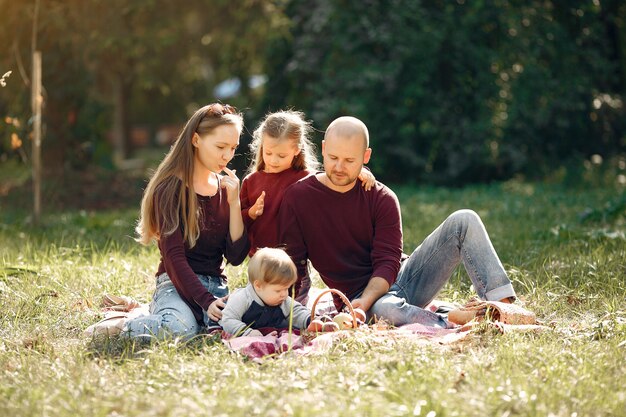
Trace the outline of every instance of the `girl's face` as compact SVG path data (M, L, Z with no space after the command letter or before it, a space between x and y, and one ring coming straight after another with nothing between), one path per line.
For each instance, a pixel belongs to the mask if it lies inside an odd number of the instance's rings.
M192 140L193 145L196 149L195 154L195 163L208 170L217 173L221 172L232 158L239 144L240 133L235 125L228 124L219 126L209 133L202 136L196 134Z
M292 165L293 159L300 153L300 149L296 146L292 140L278 139L267 135L263 135L262 142L262 156L265 167L264 171L268 173L278 173L290 168Z

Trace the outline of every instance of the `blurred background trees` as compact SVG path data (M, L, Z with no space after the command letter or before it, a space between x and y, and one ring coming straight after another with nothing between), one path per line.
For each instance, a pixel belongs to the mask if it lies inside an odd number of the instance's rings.
M378 178L391 182L459 184L507 179L519 174L537 180L586 161L614 161L623 174L626 167L626 113L623 102L626 91L626 2L616 0L474 1L354 0L192 0L181 2L158 0L41 0L36 38L43 55L44 115L44 169L65 173L95 167L114 167L131 158L144 158L137 150L156 148L161 156L191 112L205 103L220 100L236 105L245 113L249 131L266 112L289 107L304 111L318 129L317 144L325 127L335 117L348 114L361 118L369 126L374 154L370 165ZM12 71L0 93L0 161L4 164L29 164L30 101L29 81L35 0L0 0L4 24L0 28L0 75ZM234 164L242 170L247 160L239 155ZM247 155L245 135L240 154Z
M626 119L623 104L626 81L626 3L615 1L436 1L422 2L407 0L379 1L320 1L295 0L285 9L291 23L291 37L274 39L268 49L268 85L266 103L274 108L288 103L304 110L322 127L339 114L352 114L366 121L371 131L374 153L372 164L374 172L393 181L431 181L455 184L508 178L519 172L539 179L574 157L583 159L595 154L609 156L624 152Z

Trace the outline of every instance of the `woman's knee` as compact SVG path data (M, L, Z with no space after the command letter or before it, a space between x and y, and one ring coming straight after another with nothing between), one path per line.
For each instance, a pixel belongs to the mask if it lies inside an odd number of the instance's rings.
M169 337L174 338L181 338L186 339L192 337L198 333L200 329L200 327L193 315L185 317L181 317L181 315L176 312L170 312L166 311L161 313L162 317L161 324L159 331L159 338L165 338Z
M200 331L200 327L196 322L194 317L182 319L173 312L166 312L161 314L145 316L129 320L126 324L123 333L126 337L147 342L159 340L180 338L185 339L191 338Z

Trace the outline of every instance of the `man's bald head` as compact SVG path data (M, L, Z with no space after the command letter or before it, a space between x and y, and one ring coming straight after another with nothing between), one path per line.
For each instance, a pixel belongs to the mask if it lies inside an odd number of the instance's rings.
M360 120L354 117L348 116L344 116L336 119L329 125L325 133L325 140L332 136L349 138L355 136L359 136L363 139L364 149L369 148L369 133L365 124Z
M372 152L369 146L369 135L368 130L364 123L355 117L340 117L332 122L327 129L322 144L322 152L325 172L320 181L329 188L342 193L348 191L353 188L361 172L363 165L368 163Z

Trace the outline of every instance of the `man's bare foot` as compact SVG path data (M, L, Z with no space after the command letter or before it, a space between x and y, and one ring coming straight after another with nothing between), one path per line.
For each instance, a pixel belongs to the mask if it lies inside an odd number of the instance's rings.
M508 298L501 299L500 302L508 304L512 304L515 300L515 298L513 297L506 297Z

